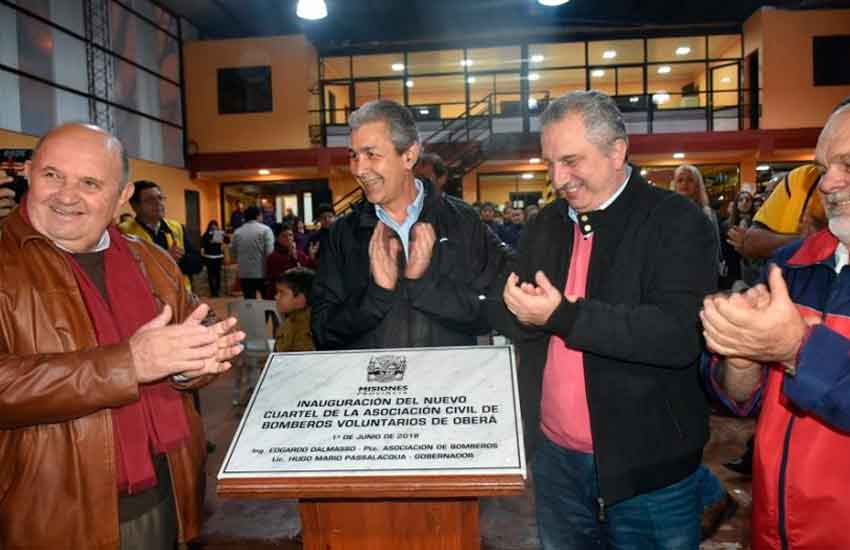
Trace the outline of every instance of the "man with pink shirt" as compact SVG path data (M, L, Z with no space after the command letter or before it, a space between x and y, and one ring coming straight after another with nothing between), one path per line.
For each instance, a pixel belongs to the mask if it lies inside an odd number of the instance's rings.
M613 100L601 92L572 92L552 102L541 117L542 149L558 199L541 211L523 232L514 273L508 277L502 296L504 307L491 309L493 324L516 341L520 360L520 387L525 396L523 415L530 418L529 439L542 432L533 463L538 524L544 549L580 549L633 548L696 549L699 543L701 506L696 473L708 435L707 406L695 372L702 345L697 317L703 297L715 289L716 244L708 220L692 202L671 192L650 186L627 162L628 140L623 119Z

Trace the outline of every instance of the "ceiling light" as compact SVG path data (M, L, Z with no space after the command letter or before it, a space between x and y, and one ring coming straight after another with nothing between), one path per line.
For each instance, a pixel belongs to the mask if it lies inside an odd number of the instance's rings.
M555 7L555 6L559 6L565 4L569 2L569 0L538 0L538 3L544 6Z
M689 54L691 52L691 48L688 46L680 46L675 50L675 54L680 56L684 56Z
M476 82L476 78L473 76L471 76L467 78L467 82L470 84L472 84Z
M612 59L616 57L618 53L614 50L605 50L602 55L603 59Z
M646 169L641 169L640 174L642 176L646 176L648 172L647 171Z
M731 82L731 78L727 76L726 77L722 77L720 80L721 83L726 84Z
M605 75L605 71L601 69L596 69L591 71L591 76L594 77L602 77Z
M535 81L540 79L540 75L537 73L531 73L528 75L528 79L534 81Z
M419 109L419 113L422 115L428 115L430 111L428 109L422 108L423 109Z
M533 63L539 63L543 62L545 58L544 55L540 54L535 54L531 56L530 61Z
M327 15L327 7L324 0L299 0L296 9L296 15L302 19L313 20L317 20L325 18Z
M522 179L526 180L530 180L534 178L534 174L532 173L523 173L521 176Z
M537 99L532 97L528 99L528 108L533 110L537 108L538 104L538 100Z
M410 88L414 86L414 84L413 80L407 80L405 83L406 87Z
M460 61L460 65L463 66L470 66L474 64L474 61L471 59L464 59Z
M530 158L529 161L530 164L540 164L542 159L535 157L534 158Z
M768 171L771 169L769 165L763 164L761 165L757 165L755 168L756 171Z
M270 170L266 169L259 169L258 172L258 174L264 176L269 175L271 174Z
M676 159L681 159L685 158L685 154L681 152L678 152L673 154L673 158Z
M632 103L638 103L640 99L638 96L633 96L629 98L629 102Z
M672 68L668 65L663 65L658 67L657 72L659 74L668 74L671 72Z
M404 70L406 66L402 63L394 63L390 66L393 71L400 72Z
M663 91L661 91L652 95L652 101L657 104L661 104L665 103L670 100L670 95Z

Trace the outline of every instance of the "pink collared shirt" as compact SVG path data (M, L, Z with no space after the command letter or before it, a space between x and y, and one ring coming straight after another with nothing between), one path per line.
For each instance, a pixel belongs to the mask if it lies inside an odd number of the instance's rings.
M593 444L589 416L583 364L583 352L570 348L558 335L550 338L544 373L541 407L541 428L548 439L562 447L586 453L593 453ZM594 235L583 236L577 224L574 224L573 246L569 272L564 295L584 297L586 292L587 279Z

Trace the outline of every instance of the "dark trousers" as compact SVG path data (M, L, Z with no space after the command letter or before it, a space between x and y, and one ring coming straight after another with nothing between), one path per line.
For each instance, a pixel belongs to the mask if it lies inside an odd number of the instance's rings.
M265 279L261 278L241 278L240 283L242 288L244 299L251 299L249 300L257 299L257 294L259 294L259 299L263 299L263 295L265 286Z
M222 258L203 258L206 266L211 296L217 298L220 294Z

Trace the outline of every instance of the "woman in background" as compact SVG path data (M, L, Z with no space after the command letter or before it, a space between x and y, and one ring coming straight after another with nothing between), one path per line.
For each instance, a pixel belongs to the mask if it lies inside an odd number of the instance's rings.
M224 238L224 232L220 230L219 226L216 220L211 220L202 238L202 254L204 262L206 266L211 296L218 297L220 292L221 268L223 260L222 245Z

